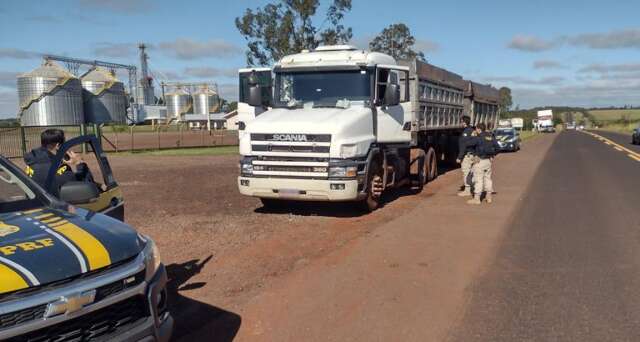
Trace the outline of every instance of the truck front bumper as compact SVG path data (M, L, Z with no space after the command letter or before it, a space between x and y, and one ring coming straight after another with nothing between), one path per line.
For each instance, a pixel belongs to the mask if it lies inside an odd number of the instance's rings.
M358 190L358 181L354 179L352 180L331 180L303 179L250 177L240 176L238 179L238 187L241 194L251 196L262 198L295 200L304 201L352 201L359 200L365 197L365 194L361 194Z

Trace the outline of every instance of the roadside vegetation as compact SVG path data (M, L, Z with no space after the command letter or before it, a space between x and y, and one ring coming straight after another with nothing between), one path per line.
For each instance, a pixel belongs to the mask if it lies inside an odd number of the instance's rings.
M238 146L221 146L219 147L189 148L154 150L146 150L129 152L110 152L109 155L122 156L198 156L230 155L238 154Z

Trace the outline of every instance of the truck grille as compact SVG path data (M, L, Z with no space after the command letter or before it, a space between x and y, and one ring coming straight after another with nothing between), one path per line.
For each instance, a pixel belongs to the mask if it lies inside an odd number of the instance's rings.
M119 334L132 328L143 322L149 315L149 311L146 300L143 296L135 296L119 302L112 305L83 316L70 320L17 337L7 340L10 342L52 342L81 341L109 340L109 336L113 336Z
M0 315L0 330L6 329L33 321L43 319L48 304L43 304L41 305L32 307L21 310ZM96 303L106 298L117 294L125 290L136 286L144 282L145 272L144 270L130 277L113 282L96 288L96 295L94 303Z
M254 175L258 177L280 177L303 178L328 178L328 163L331 144L331 134L290 134L286 133L266 134L259 134L253 133L251 139L252 155L256 157L253 161Z

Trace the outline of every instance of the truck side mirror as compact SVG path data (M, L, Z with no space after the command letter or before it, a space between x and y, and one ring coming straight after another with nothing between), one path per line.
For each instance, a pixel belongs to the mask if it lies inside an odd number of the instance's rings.
M71 181L64 184L60 189L60 199L70 204L87 204L99 198L100 193L96 185L92 182Z
M398 84L397 84L389 83L391 84L387 84L384 95L384 99L383 104L387 106L394 106L399 104L400 100L400 88Z
M262 89L263 88L258 85L251 85L249 88L249 94L248 103L250 106L259 107L263 106L262 95Z

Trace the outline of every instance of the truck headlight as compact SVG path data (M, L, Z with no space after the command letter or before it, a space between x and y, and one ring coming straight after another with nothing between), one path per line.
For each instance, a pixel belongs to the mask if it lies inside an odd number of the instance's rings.
M241 173L244 174L249 174L249 175L253 173L253 166L250 160L247 162L241 162Z
M345 144L347 145L342 145L340 148L340 157L344 159L348 158L352 158L356 156L357 152L357 146L354 144Z
M147 243L143 252L144 254L144 258L146 269L146 280L151 280L159 268L161 263L161 258L159 250L153 240L147 237L146 238Z
M357 175L357 168L356 166L352 166L344 167L340 166L342 167L331 167L330 166L328 175L331 177L339 178L356 177Z

